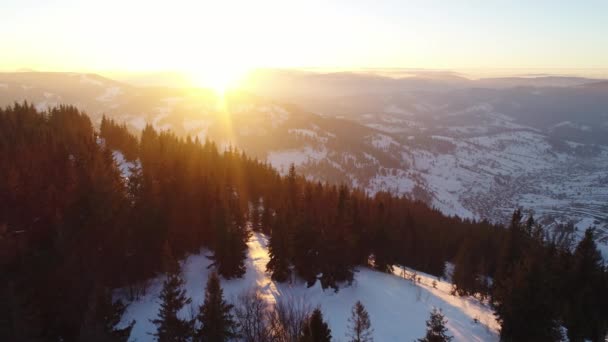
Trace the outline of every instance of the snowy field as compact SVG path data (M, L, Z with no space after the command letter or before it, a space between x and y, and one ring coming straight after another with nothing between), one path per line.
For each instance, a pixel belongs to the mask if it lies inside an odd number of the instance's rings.
M266 238L260 234L254 234L249 242L249 250L246 262L247 272L242 279L222 281L225 297L233 303L238 295L257 286L266 300L271 303L280 298L290 298L307 302L312 306L320 306L331 328L334 341L346 341L347 321L353 304L359 299L369 312L374 332L374 341L412 341L423 336L425 332L425 322L433 307L441 308L448 321L447 326L455 341L498 341L498 325L490 309L473 298L461 298L450 295L451 284L428 275L418 274L420 281L415 283L401 277L403 270L395 267L394 275L382 273L365 268L358 268L353 286L341 288L336 294L332 289L323 291L318 281L313 287L308 288L303 284L281 284L273 282L265 271L268 255L266 247ZM149 320L156 317L159 306L158 298L164 276L153 280L147 294L129 306L122 322L137 321L132 331L130 341L150 341L155 327ZM210 253L203 249L200 254L190 256L182 262L182 273L186 282L186 289L193 302L181 312L186 319L204 300L204 288L210 270L206 268L211 263L205 256ZM437 281L435 289L432 285L433 279ZM404 271L411 274L411 270Z

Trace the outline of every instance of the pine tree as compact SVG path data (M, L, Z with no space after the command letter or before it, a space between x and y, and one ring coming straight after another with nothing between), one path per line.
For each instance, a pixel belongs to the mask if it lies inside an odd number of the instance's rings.
M271 234L271 229L273 225L273 218L269 201L265 199L264 198L262 211L260 220L261 230L264 234L269 235Z
M87 312L85 314L82 326L81 325L79 340L84 341L102 342L109 341L127 341L130 335L132 329L135 324L135 319L123 328L118 326L127 307L119 300L113 301L110 291L97 286L93 291Z
M150 321L157 327L157 332L153 334L160 342L170 341L173 342L182 342L189 341L192 336L194 325L194 321L180 318L178 314L183 307L191 303L191 298L186 297L186 292L183 288L184 282L178 272L169 273L163 284L163 288L160 295L161 300L158 318Z
M574 264L570 276L570 289L568 293L569 300L567 304L566 317L564 323L568 332L568 337L570 341L581 341L588 339L595 341L599 341L604 339L606 335L608 327L608 323L602 313L601 305L598 305L598 295L603 293L607 290L603 286L603 259L598 249L594 240L594 229L587 229L583 238L577 246L574 252Z
M290 165L288 174L286 178L287 183L288 207L290 210L294 210L297 206L298 198L298 190L297 177L295 169L295 165L292 163Z
M220 285L220 281L218 276L215 272L210 274L206 286L204 303L200 306L197 318L202 326L197 330L195 340L203 342L221 342L226 341L236 336L236 325L232 313L233 306L225 301L223 297L223 291Z
M276 281L280 282L284 282L288 280L291 273L290 271L289 252L290 239L287 226L287 221L284 214L279 216L272 228L271 234L268 245L269 261L267 265L267 272L271 272L271 278Z
M388 224L388 219L387 217L384 203L380 202L378 206L378 217L373 234L372 241L374 260L373 267L381 272L392 273L393 265L396 261L394 257L393 243L394 239L390 236L387 228Z
M520 212L516 211L501 253L502 255L494 284L492 301L498 320L501 324L501 340L506 341L532 340L537 341L555 341L561 339L561 333L558 322L559 316L559 303L554 299L559 296L553 284L559 280L554 278L546 261L549 257L547 248L543 248L543 234L539 233L540 228L531 218L522 224Z
M214 262L208 267L216 267L218 273L227 279L242 277L246 271L245 261L247 250L247 241L250 236L244 225L239 218L239 213L237 209L226 208L220 203L215 215L216 225L216 240L214 244L214 255L210 258Z
M461 296L472 295L478 291L478 278L476 275L473 264L475 261L473 257L473 245L471 239L466 239L459 249L454 262L454 270L452 276L452 281L454 285L454 289L456 293Z
M293 262L296 273L307 282L307 286L310 287L315 284L319 270L319 257L317 237L309 222L301 222L298 226L294 233L294 251Z
M331 219L329 225L326 225L321 229L323 245L319 248L320 252L320 262L322 275L320 279L322 288L332 287L336 292L339 290L338 283L343 282L352 283L354 276L354 271L355 261L353 257L354 240L350 238L353 230L353 222L350 210L349 190L344 186L340 186L340 188L332 187L330 195L337 203L336 212Z
M260 231L262 227L261 222L261 213L260 206L261 204L258 198L252 202L252 206L250 212L250 217L251 227L254 232L258 232Z
M321 310L318 308L313 311L313 312L305 324L303 329L303 333L298 342L331 342L331 330L326 322L324 322L323 317Z
M174 258L172 250L169 243L166 239L164 243L163 242L161 261L161 270L166 274L172 274L179 273L179 265L178 261Z
M446 327L447 320L446 320L441 312L435 308L434 308L430 315L430 319L426 321L427 330L425 338L418 339L418 342L450 342L453 338L452 336L448 335L448 331Z
M349 321L349 331L346 336L349 338L349 342L372 342L373 340L372 333L373 335L373 330L371 327L371 322L368 313L363 305L360 301L357 301L353 307L351 312L351 316L348 321Z

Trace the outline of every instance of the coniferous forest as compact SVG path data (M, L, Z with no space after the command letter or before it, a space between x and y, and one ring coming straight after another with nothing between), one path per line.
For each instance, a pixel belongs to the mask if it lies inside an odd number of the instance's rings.
M147 282L160 272L170 274L163 295L188 301L180 295L176 261L205 247L212 251L213 268L224 279L238 278L244 275L247 243L252 231L268 235L270 259L266 269L274 281L285 282L297 276L311 286L318 282L328 291L338 291L352 282L357 267L369 267L389 273L395 265L403 265L441 278L447 261L453 263L454 296L474 295L489 300L500 323L502 341L559 341L565 327L570 341L603 341L608 330L608 272L595 244L593 228L586 231L579 243L552 233L517 209L507 226L446 216L421 202L387 193L370 194L338 184L324 184L307 180L292 167L284 177L268 165L233 148L222 150L212 142L179 137L168 131L158 132L151 125L134 135L125 126L104 117L97 130L87 115L70 106L60 106L41 113L25 102L0 110L0 341L125 341L131 327L115 328L128 303L113 301L112 291L125 288L133 299L146 292ZM222 311L222 324L231 325L230 305L223 302L217 278L208 282L206 307L201 307L201 318ZM320 310L307 322L307 336L330 336ZM119 150L134 167L122 173L112 154ZM441 314L435 314L425 340L432 340L433 329L443 335ZM223 333L202 327L196 336L214 336ZM163 315L175 316L169 308Z

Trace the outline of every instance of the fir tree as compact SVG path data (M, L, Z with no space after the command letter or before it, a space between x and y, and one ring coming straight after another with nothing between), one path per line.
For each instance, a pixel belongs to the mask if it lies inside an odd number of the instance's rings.
M272 279L279 282L284 282L288 280L290 275L289 251L290 239L288 234L287 221L283 214L279 217L274 225L273 225L271 234L268 245L268 253L270 258L266 268L271 274Z
M153 334L160 342L170 341L175 342L189 341L192 337L194 326L192 320L183 319L178 317L178 313L187 305L191 303L191 298L186 297L186 292L183 288L184 282L178 272L171 272L167 277L163 284L163 288L160 295L161 300L158 318L150 321L157 327L157 332Z
M323 319L322 311L318 308L313 311L313 312L306 322L303 329L303 333L298 342L331 342L331 330L328 325Z
M454 291L461 296L472 295L477 292L477 279L476 274L473 269L473 265L474 261L472 257L473 251L472 252L473 246L471 240L467 239L460 247L456 256L454 264L454 270L452 276L452 281L454 285Z
M200 306L197 318L202 326L196 331L196 341L207 342L223 342L235 337L236 325L232 313L233 306L225 301L223 297L223 291L220 285L220 281L217 274L214 272L210 274L206 287L204 303Z
M310 287L315 284L319 270L319 256L317 240L317 236L314 231L309 222L302 222L295 231L294 236L294 254L293 261L295 270L299 276L307 282L307 286Z
M373 340L372 333L373 335L373 330L371 327L371 322L368 313L363 305L360 301L357 301L353 307L351 312L351 316L348 321L349 323L347 337L349 338L349 342L372 342Z
M128 325L121 327L118 326L127 307L119 300L113 301L110 290L98 286L93 290L92 297L81 328L79 339L83 341L103 342L108 341L121 341L126 342L130 335L132 329L135 324L135 320L131 321Z
M392 273L393 268L392 266L395 262L395 258L393 257L394 251L392 246L393 240L387 231L388 219L387 217L384 203L380 202L378 206L378 221L374 230L372 242L374 258L373 267L382 272Z
M214 254L211 258L214 262L208 267L216 267L218 273L227 279L230 279L235 277L240 278L245 274L246 270L245 262L247 250L247 241L250 236L243 223L239 218L239 214L237 209L224 208L221 203L216 212L216 233L215 231L216 240L214 244Z
M260 203L259 199L257 199L252 202L252 206L250 212L250 218L251 226L253 231L257 232L261 231L262 226L261 217Z
M264 234L269 235L271 234L271 229L273 225L273 218L269 201L266 199L264 199L262 211L260 220L261 230Z
M448 335L448 331L446 327L447 320L446 320L441 312L435 308L434 308L430 315L430 319L426 321L427 330L426 334L424 338L418 339L418 342L450 342L453 338L452 336Z
M601 341L605 338L608 327L608 322L606 318L602 313L602 307L598 304L599 296L606 291L603 281L603 259L598 249L594 240L594 229L587 229L583 238L577 246L574 252L574 262L570 277L570 289L568 293L569 300L567 304L566 317L564 323L567 329L569 340L574 342L588 339L594 341Z
M501 340L506 341L532 340L537 341L555 341L561 339L561 333L558 322L559 314L559 306L555 299L558 295L556 288L553 284L558 280L553 277L546 260L550 259L547 249L543 248L542 234L539 233L539 227L531 218L522 224L520 212L516 211L513 218L502 253L501 264L495 280L492 300L497 318L501 325Z

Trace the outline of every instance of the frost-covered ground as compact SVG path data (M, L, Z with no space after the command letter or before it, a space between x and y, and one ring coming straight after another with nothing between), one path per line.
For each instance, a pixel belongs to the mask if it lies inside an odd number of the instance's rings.
M402 269L396 268L394 274L387 274L364 268L358 268L353 286L343 287L336 293L330 289L323 291L318 282L309 289L303 284L281 284L271 281L265 269L268 258L266 239L262 234L254 234L249 243L246 275L241 279L222 281L222 285L226 298L233 301L236 296L245 291L257 286L266 300L271 303L280 298L291 298L305 301L313 306L320 306L331 328L334 341L346 341L347 321L352 306L358 299L364 304L370 315L376 341L411 341L424 335L425 331L425 322L432 308L436 307L442 309L448 321L447 326L455 341L498 341L498 326L491 311L487 306L472 298L461 298L450 295L451 284L437 280L431 276L419 273L420 282L414 283L401 277ZM150 334L155 328L149 320L155 318L159 307L158 298L164 277L160 276L152 282L146 296L130 304L122 322L136 321L130 340L145 341L151 340ZM199 254L190 256L182 262L182 272L185 280L187 293L193 300L192 307L185 308L181 313L185 318L201 304L204 298L204 288L209 272L210 261L206 258L208 251L204 250ZM437 281L435 289L432 285L433 279ZM413 270L406 270L410 275Z

